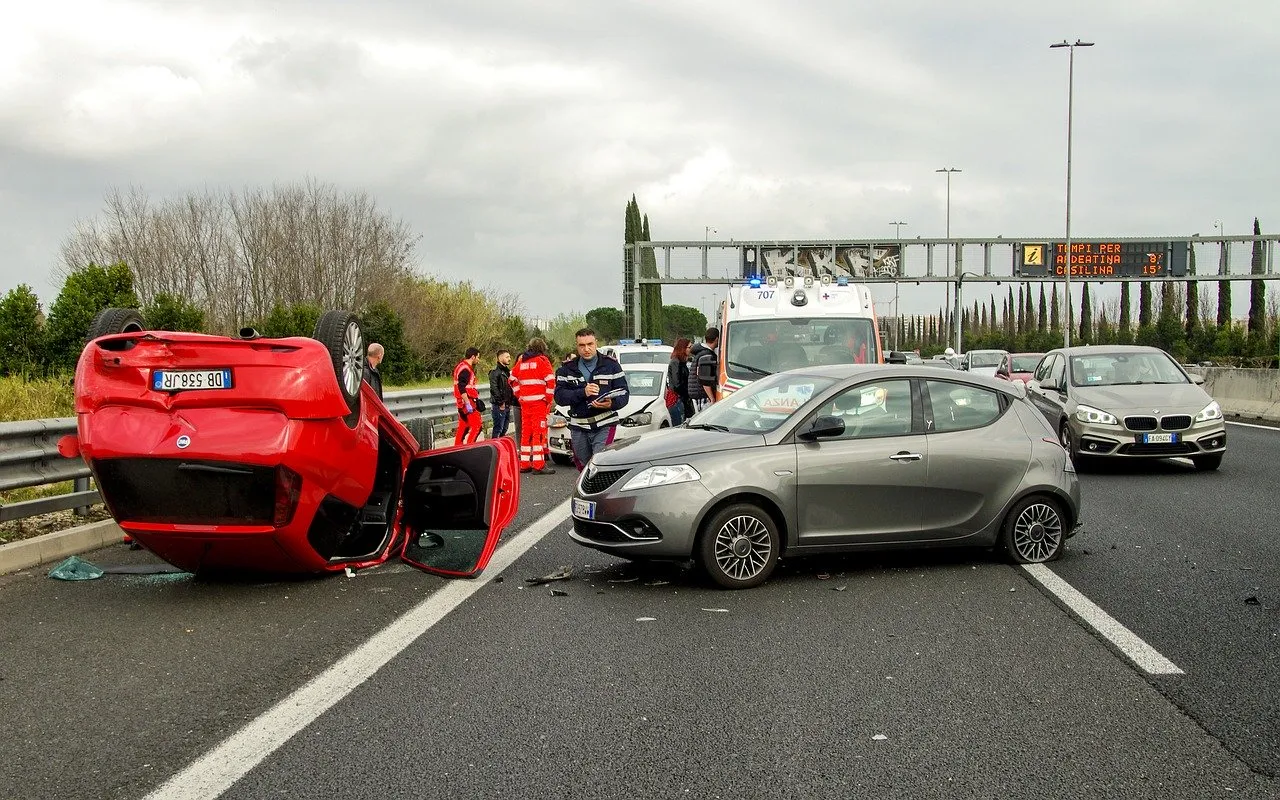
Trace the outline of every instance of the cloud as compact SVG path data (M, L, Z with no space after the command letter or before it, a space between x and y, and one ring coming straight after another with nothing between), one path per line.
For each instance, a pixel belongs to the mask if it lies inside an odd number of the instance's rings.
M0 288L31 280L47 304L57 291L48 274L75 219L96 213L110 187L140 184L158 196L301 180L308 176L367 191L421 234L421 269L519 293L532 316L621 303L621 245L624 204L635 193L658 239L702 240L712 226L720 239L890 236L890 220L906 220L904 235L941 236L946 220L945 184L936 167L961 167L952 184L952 231L959 235L1047 235L1063 225L1067 60L1047 43L1079 34L1099 44L1077 54L1072 227L1081 235L1178 234L1210 229L1213 218L1280 220L1273 190L1280 170L1265 154L1278 135L1277 110L1262 94L1279 7L1257 0L1208 11L1191 1L1115 3L1088 0L1062 8L989 0L961 4L924 0L885 4L834 2L572 2L280 0L269 8L248 0L67 0L53 5L22 7L0 33L0 169L10 180L0 188L0 245L9 257L0 268ZM665 297L696 306L709 289L667 287ZM907 293L903 308L935 306L933 288ZM700 268L700 256L682 252L682 266Z

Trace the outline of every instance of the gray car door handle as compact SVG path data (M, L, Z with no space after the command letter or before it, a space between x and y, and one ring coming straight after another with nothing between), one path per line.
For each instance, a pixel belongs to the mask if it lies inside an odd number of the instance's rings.
M901 462L910 461L917 461L921 459L922 455L918 453L911 453L904 451L889 456L890 459Z

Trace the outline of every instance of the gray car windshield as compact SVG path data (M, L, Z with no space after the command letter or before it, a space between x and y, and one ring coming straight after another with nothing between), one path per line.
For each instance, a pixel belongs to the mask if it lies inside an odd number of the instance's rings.
M756 381L724 398L695 415L688 424L692 428L704 427L731 432L761 434L773 431L789 419L814 396L821 393L835 382L833 378L799 374L777 374Z
M1144 352L1092 353L1086 356L1071 356L1070 382L1073 386L1088 387L1149 384L1187 384L1188 379L1175 362L1162 351Z

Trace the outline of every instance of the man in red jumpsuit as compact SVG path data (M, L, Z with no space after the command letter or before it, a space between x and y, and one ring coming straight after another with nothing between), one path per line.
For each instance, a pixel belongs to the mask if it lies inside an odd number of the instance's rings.
M511 369L511 381L515 396L520 406L521 425L520 432L520 471L538 474L553 474L555 469L545 464L549 455L548 440L548 415L554 407L555 371L547 354L545 340L534 337L529 343L528 348L517 360Z
M478 359L479 350L473 346L466 350L464 359L458 363L453 372L453 391L459 414L459 422L455 436L455 446L476 441L481 431L483 404L479 397L475 373L475 366Z

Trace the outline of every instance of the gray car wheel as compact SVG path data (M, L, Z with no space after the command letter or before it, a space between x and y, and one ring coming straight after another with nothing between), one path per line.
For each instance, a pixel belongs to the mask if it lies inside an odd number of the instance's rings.
M771 516L760 507L750 503L736 503L722 509L709 519L704 526L699 541L699 555L702 568L717 585L729 589L745 589L755 587L766 581L775 568L780 555L781 539L777 526Z
M1006 518L1002 534L1003 545L1010 558L1017 563L1041 563L1058 559L1061 555L1065 544L1066 524L1058 502L1043 496L1027 497L1017 503Z

